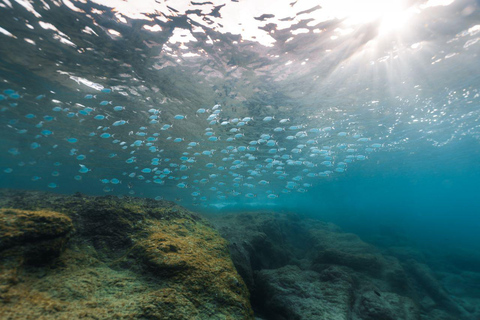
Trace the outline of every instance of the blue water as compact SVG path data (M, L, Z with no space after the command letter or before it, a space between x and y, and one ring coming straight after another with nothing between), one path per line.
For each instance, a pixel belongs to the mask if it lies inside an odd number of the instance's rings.
M300 212L334 222L367 238L372 232L392 228L425 245L450 245L478 247L480 220L480 59L480 13L477 2L459 0L442 3L415 1L384 11L375 11L372 2L354 3L315 2L281 3L274 6L267 0L260 4L230 2L216 4L179 2L113 7L107 2L53 2L1 1L0 13L0 187L74 193L126 195L174 200L196 212L224 212L267 209Z

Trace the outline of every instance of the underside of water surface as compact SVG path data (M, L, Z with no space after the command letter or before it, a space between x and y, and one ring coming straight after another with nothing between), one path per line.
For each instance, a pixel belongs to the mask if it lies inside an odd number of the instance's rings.
M62 277L70 279L75 259L94 258L110 267L91 264L92 272L138 281L126 287L147 286L148 292L134 294L132 309L110 305L120 318L159 319L242 319L256 316L268 319L469 319L480 320L480 198L480 3L474 0L378 0L220 1L0 0L0 208L0 223L14 225L0 229L0 257L5 257L3 275L23 273L29 286L8 290L17 278L8 276L0 288L0 309L9 307L8 320L17 309L23 317L80 317L82 312L63 305L45 315L43 305L33 298L25 305L14 304L17 296L59 283L55 277L36 284L36 273L63 260ZM204 260L173 256L182 263L159 262L165 253L195 251L200 247L205 257L216 251L227 276L207 288L205 298L195 300L204 271ZM174 283L193 269L199 272L182 287L149 283L152 267ZM29 241L59 239L47 245L46 259L19 263L32 251ZM211 220L204 225L188 215L172 218L167 208L178 205ZM89 234L88 226L117 220L120 234L104 228ZM86 309L96 298L74 287L70 302L83 295ZM55 232L27 229L45 218ZM67 207L72 203L79 206L80 196L93 206L77 207L80 218ZM158 252L149 251L161 238L169 243ZM194 242L175 239L191 232ZM172 305L188 305L187 309L168 309ZM48 289L43 301L56 296ZM96 253L91 251L80 243L91 243ZM91 210L98 201L104 210ZM115 317L104 309L102 318ZM221 300L209 299L222 291ZM137 259L142 267L130 269ZM335 300L325 298L338 290ZM83 316L92 318L92 309Z

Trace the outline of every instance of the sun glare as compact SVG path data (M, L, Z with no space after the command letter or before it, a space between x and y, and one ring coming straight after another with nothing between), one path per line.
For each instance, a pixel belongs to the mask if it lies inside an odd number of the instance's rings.
M404 0L368 0L364 1L352 0L337 1L333 0L327 0L323 6L326 9L331 11L336 18L345 19L345 22L350 25L356 25L378 21L381 34L394 30L402 28L411 14L411 9L406 8Z

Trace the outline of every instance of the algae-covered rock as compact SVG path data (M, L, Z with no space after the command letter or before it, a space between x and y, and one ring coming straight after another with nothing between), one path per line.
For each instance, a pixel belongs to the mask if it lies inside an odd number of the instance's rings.
M6 208L0 209L0 301L8 301L10 297L8 293L12 287L19 283L22 279L20 275L21 270L26 266L47 264L60 255L64 248L73 229L72 221L65 215L56 212L45 210L32 211ZM0 317L2 313L0 310Z
M0 319L172 319L253 319L247 288L235 269L229 255L226 241L201 217L171 202L137 198L93 197L76 194L72 196L57 195L39 192L19 192L7 190L0 190L0 234Z
M73 227L71 219L65 215L56 212L45 210L32 211L4 208L0 210L0 252L3 257L11 255L18 256L22 256L26 262L38 262L47 261L59 254L64 246Z
M193 309L198 313L197 318L215 319L219 310L223 309L224 316L229 316L235 319L248 315L249 303L245 298L248 294L242 279L236 272L228 252L227 242L203 221L199 221L181 218L168 221L152 221L147 229L150 234L147 238L137 241L136 255L146 263L154 274L170 279L179 284L177 292L188 292L189 304L182 303L176 304L170 304L171 308L188 308L191 304L197 307ZM172 297L172 292L162 294L166 297ZM167 319L179 319L173 316Z

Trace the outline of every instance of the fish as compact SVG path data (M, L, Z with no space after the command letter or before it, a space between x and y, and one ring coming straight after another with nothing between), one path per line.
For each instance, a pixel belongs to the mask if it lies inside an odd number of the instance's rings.
M269 122L273 120L275 118L272 116L268 116L264 117L262 121L265 122Z
M82 173L87 173L91 170L89 169L85 166L85 165L79 164L80 167L79 172Z
M118 126L125 125L127 122L128 124L128 121L122 120L117 120L119 121L115 121L112 125L114 126Z

